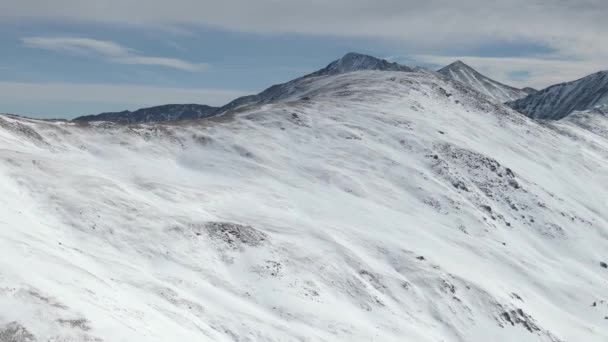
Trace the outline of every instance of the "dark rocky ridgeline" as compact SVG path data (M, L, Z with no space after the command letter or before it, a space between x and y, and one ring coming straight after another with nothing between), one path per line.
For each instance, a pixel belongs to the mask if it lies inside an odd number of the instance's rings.
M95 115L90 115L78 117L73 121L82 122L88 122L103 121L129 124L138 123L149 123L169 121L197 119L213 116L219 108L205 105L193 104L168 104L164 105L139 109L135 111L108 112Z

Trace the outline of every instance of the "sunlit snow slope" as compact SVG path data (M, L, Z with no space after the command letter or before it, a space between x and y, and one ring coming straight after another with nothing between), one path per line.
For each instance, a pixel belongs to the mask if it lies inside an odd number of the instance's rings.
M608 262L608 139L603 131L592 131L576 120L539 124L453 81L446 81L425 73L363 71L306 79L299 94L276 103L247 107L214 119L169 125L122 126L109 124L86 125L61 122L43 122L0 115L0 340L15 341L570 341L608 341L608 271L600 262ZM590 114L587 119L606 125L606 116Z

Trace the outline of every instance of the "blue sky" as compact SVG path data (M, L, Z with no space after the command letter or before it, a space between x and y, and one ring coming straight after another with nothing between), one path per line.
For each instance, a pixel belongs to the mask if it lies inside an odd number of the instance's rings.
M238 0L225 1L242 9L235 11L212 2L180 0L169 3L153 0L147 2L108 0L94 3L63 0L52 2L26 0L13 4L0 4L0 111L38 117L71 118L78 115L137 108L168 103L198 103L221 105L238 96L257 92L273 84L283 82L320 68L351 50L408 64L438 67L460 58L487 75L507 84L540 87L576 78L607 67L604 63L608 50L598 45L607 26L597 16L605 13L605 6L594 0L581 1L578 8L588 6L587 10L578 12L559 0L535 13L519 12L528 2L513 1L513 7L483 7L483 2L465 1L451 11L445 9L451 2L435 1L437 6L415 8L406 1L330 0L323 2L313 0L304 8L299 2L259 0L255 3ZM513 14L509 22L491 18L494 13ZM533 8L549 3L540 1ZM476 10L468 14L467 5ZM522 30L524 24L533 26Z

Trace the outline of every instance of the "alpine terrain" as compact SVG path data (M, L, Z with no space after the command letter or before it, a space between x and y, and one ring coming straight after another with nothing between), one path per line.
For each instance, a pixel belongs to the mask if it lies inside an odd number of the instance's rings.
M438 73L455 80L463 83L483 94L499 102L504 102L516 100L525 97L531 93L535 93L535 90L531 88L518 89L501 83L491 79L483 75L468 65L461 61L457 61L439 70Z
M487 84L488 93L443 76L351 54L312 74L225 106L218 115L202 120L127 125L108 122L46 121L4 115L0 117L0 341L434 341L555 341L608 341L608 118L603 108L579 112L559 121L537 122L496 101L497 96L512 97L518 92L503 93Z
M542 90L527 97L508 103L509 106L534 119L551 120L558 120L567 116L574 111L582 111L589 110L597 106L608 105L608 71L601 71L575 81L554 85Z

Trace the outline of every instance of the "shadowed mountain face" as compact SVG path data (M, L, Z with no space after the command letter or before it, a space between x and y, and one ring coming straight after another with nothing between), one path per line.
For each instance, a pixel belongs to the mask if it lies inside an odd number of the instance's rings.
M101 121L130 124L133 123L147 123L169 121L196 119L205 118L211 116L217 111L217 107L195 104L169 104L165 105L139 109L135 111L109 112L95 115L90 115L78 117L74 121L86 122Z
M534 89L530 88L519 89L500 83L485 76L461 61L457 61L439 70L438 73L457 81L461 82L477 91L490 97L501 103L518 99L526 96L535 91Z
M507 103L512 108L534 119L549 120L558 120L567 116L574 111L585 111L601 105L608 104L608 71L602 71L574 81L563 83L551 86L521 99Z

